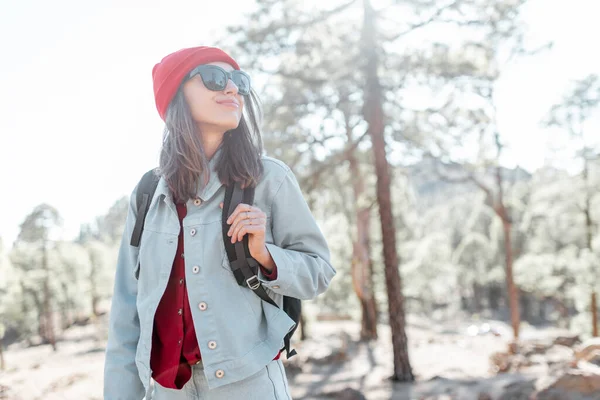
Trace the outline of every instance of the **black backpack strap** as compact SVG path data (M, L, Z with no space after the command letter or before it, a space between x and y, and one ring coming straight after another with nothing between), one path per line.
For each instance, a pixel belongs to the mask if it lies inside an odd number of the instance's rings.
M230 226L226 221L240 203L253 204L254 196L254 188L241 189L238 182L227 187L225 195L222 217L222 227L224 243L232 271L239 285L246 286L264 301L278 308L280 308L277 304L268 294L257 277L259 267L258 263L250 254L248 246L248 235L244 236L242 242L231 243L229 236L227 236ZM284 348L286 351L288 359L298 353L294 350L290 350L290 342L291 334L288 334L284 339ZM300 307L300 301L295 301L295 307Z
M144 174L139 183L136 194L137 218L131 238L130 245L135 247L139 247L144 224L148 210L155 192L160 177L155 174L155 170L153 169Z
M240 184L234 184L226 187L222 217L222 229L223 239L228 258L232 267L233 272L239 285L245 286L246 284L243 273L237 268L233 268L238 258L236 251L236 247L230 242L230 237L226 235L231 226L226 221L240 203L253 204L254 198L254 189L250 188L243 190L238 185ZM242 242L237 242L243 245L243 254L249 254L247 235L243 237ZM258 274L258 263L252 258L249 263L254 274ZM244 256L239 259L246 258L248 258Z
M248 246L248 236L244 235L243 240L232 244L230 239L227 235L230 226L226 221L240 203L253 204L254 196L254 188L248 188L244 190L240 187L239 183L227 187L226 191L222 216L223 226L223 236L225 247L230 263L231 268L239 285L246 286L252 290L265 301L279 308L277 304L271 299L258 279L258 272L259 264L250 254Z
M232 244L231 240L227 234L231 225L227 224L227 220L240 203L249 204L254 204L254 188L250 188L242 189L238 183L227 187L223 204L222 224L223 228L223 241L231 269L239 285L248 287L259 297L264 301L278 308L280 308L269 295L262 284L258 279L258 262L251 256L248 247L248 235L244 236L243 241ZM296 329L297 325L284 337L284 346L282 350L285 350L288 359L296 354L296 350L290 350L290 340L292 335ZM284 302L284 311L289 314L291 311L296 312L299 316L300 308L300 300L294 299L292 301ZM290 307L294 310L285 309Z

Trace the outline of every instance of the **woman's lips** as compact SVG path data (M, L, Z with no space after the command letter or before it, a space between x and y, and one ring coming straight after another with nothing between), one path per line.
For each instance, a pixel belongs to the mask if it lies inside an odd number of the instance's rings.
M237 102L233 101L224 101L222 102L218 102L218 104L228 107L233 108L239 108L239 104Z

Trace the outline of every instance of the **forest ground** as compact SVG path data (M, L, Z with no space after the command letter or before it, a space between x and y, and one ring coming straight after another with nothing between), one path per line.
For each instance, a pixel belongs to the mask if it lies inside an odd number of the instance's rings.
M379 325L379 340L370 343L358 341L360 325L352 321L315 322L307 327L311 338L303 342L294 341L294 346L300 354L286 363L293 399L321 399L342 398L334 393L348 388L359 390L369 400L397 399L434 400L477 400L481 393L485 393L495 400L507 384L535 378L524 374L494 374L490 367L490 354L505 351L512 333L506 324L496 321L480 321L475 325L469 321L433 322L424 318L410 317L407 330L410 359L417 381L412 384L392 383L388 378L392 372L392 352L389 326ZM0 372L0 400L97 400L102 399L102 388L106 325L105 317L90 325L73 327L65 331L55 353L46 345L27 347L22 343L16 343L5 349L6 370ZM522 330L522 337L527 339L564 334L566 332L554 329L525 326Z

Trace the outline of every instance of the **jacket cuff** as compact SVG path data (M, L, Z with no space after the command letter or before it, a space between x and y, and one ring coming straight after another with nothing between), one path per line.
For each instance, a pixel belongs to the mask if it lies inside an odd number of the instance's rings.
M265 274L262 268L259 268L258 278L264 286L272 290L277 293L282 293L281 290L285 290L290 285L291 281L289 276L286 279L286 275L291 275L287 271L289 268L288 256L285 254L285 250L271 243L266 243L266 246L274 261L275 265L273 272L277 271L274 279L269 279L270 273L269 276Z
M270 281L276 280L278 275L277 271L277 267L275 264L275 266L271 272L269 272L261 265L260 264L260 269L264 278Z

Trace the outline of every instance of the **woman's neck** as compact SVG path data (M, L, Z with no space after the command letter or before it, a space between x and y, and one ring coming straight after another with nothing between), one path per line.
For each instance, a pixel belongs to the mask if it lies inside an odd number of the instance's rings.
M223 139L223 134L219 135L214 135L203 137L202 142L203 140L203 146L205 154L208 160L212 159L212 158L222 143Z

